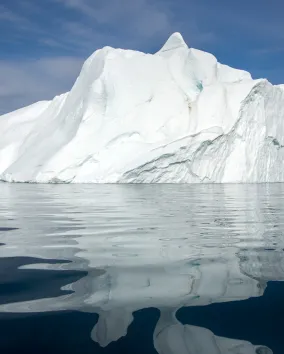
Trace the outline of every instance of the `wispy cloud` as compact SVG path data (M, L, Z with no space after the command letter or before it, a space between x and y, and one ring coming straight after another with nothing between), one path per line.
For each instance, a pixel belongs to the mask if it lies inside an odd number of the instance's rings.
M284 53L284 46L272 46L274 47L269 47L255 48L250 51L250 54L254 56L257 56L262 55L266 56Z
M60 25L63 35L65 41L76 46L81 49L99 47L106 45L117 47L145 50L152 46L154 50L158 50L170 34L177 31L183 32L185 39L189 39L190 43L197 46L201 44L216 42L217 38L211 29L202 29L198 25L192 11L185 17L180 15L174 0L103 0L92 1L90 0L51 0L73 14L77 21L61 21Z
M153 40L160 37L167 35L176 28L176 22L166 0L163 2L159 0L154 1L146 0L111 0L99 1L81 0L52 0L69 10L77 13L78 17L78 22L73 21L71 22L66 21L62 22L62 27L74 36L87 38L94 33L96 38L101 44L101 37L112 42L107 44L118 44L123 42L132 43L136 42L136 47L150 38Z
M98 0L95 2L91 0L53 0L64 5L70 9L76 10L85 16L94 20L98 24L104 25L108 24L110 25L120 23L121 27L129 26L130 27L134 25L139 33L148 34L149 30L145 31L145 23L152 29L151 35L171 27L171 15L167 1L134 0L136 1L128 0Z
M16 109L22 106L27 105L40 100L52 99L57 94L70 90L82 66L83 58L71 57L54 57L50 58L45 58L37 60L30 60L22 62L12 61L0 61L0 114Z
M27 17L21 15L13 11L12 11L3 5L0 4L0 20L4 22L2 23L6 22L19 26L26 26L30 24L29 19L28 21Z

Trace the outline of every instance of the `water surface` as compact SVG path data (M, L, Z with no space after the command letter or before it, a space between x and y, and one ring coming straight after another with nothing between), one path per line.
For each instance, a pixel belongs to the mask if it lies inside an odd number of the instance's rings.
M0 353L123 353L252 354L283 353L282 329L284 285L283 233L284 229L284 184L234 185L54 185L0 184Z

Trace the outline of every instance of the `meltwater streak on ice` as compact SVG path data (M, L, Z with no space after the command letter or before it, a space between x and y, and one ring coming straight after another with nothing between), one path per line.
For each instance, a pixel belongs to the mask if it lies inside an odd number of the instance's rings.
M262 295L268 280L284 280L283 246L284 214L284 188L282 184L264 185L72 185L18 185L0 184L0 214L2 231L0 257L31 257L42 258L42 264L27 265L21 268L66 270L71 269L88 271L88 275L63 288L74 293L62 296L0 305L0 312L39 312L69 309L99 313L99 320L90 334L101 346L105 346L125 335L133 319L133 311L154 306L162 311L154 333L154 343L158 353L191 353L188 348L201 348L198 353L226 353L228 347L237 347L241 354L255 353L256 347L247 342L217 337L211 332L203 328L180 324L175 317L175 313L181 306L203 306L211 303L241 300ZM47 264L46 259L68 260L72 263ZM271 353L270 349L262 347L261 353Z

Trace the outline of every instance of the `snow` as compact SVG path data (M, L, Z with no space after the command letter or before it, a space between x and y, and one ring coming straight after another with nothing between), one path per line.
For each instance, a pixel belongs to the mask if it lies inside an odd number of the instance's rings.
M282 85L274 86L264 79L253 80L249 73L219 63L213 55L188 47L179 33L174 33L159 52L152 54L106 47L93 53L84 64L81 72L70 92L56 97L51 102L40 102L0 117L0 180L11 182L74 183L139 183L262 182L284 182L284 91Z

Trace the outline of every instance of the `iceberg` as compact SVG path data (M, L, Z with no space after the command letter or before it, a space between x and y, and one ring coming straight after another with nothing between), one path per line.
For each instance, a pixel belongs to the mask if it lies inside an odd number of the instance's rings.
M57 96L51 101L39 102L0 117L0 180L10 182L60 183L235 183L284 182L284 85L274 86L265 79L253 80L249 73L219 63L213 55L189 47L179 33L174 33L157 53L151 54L108 47L98 50L85 61L80 74L70 92Z

